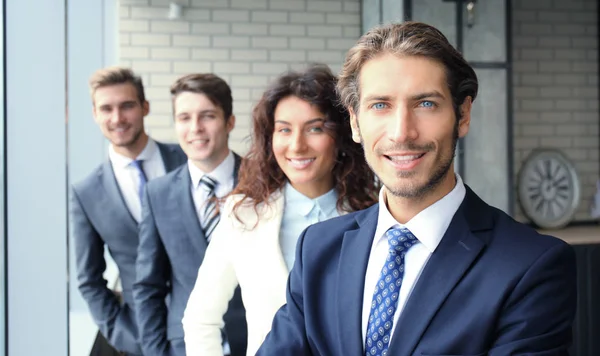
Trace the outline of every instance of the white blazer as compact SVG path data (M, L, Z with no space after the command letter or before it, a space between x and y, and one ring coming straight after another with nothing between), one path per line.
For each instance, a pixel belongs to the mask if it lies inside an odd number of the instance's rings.
M271 195L270 204L259 204L258 209L258 217L251 204L241 206L237 211L239 218L247 224L241 224L232 213L232 207L242 196L232 196L227 199L221 211L221 220L214 232L199 271L195 286L191 294L182 321L187 356L223 356L221 330L224 326L223 317L236 287L240 284L243 302L245 307L248 330L248 340L247 355L255 355L270 329L275 313L286 301L286 285L289 273L280 248L279 235L284 206L284 196L281 190Z

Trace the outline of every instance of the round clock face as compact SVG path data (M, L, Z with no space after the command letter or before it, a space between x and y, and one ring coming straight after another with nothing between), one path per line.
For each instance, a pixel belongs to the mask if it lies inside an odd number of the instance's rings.
M524 163L519 174L518 185L518 193L520 202L527 217L531 219L533 223L543 228L559 228L569 224L580 202L580 183L575 169L572 163L560 151L548 149L548 150L534 150Z

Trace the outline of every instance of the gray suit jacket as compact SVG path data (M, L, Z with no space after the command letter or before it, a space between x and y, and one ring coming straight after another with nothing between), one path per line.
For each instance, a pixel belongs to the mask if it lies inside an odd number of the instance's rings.
M134 297L143 355L162 356L185 356L182 320L187 302L195 283L199 268L203 260L208 244L198 221L196 210L190 190L191 180L187 164L170 173L148 183L143 203L142 218L140 225L140 241L136 266L137 279L134 285ZM227 336L231 347L232 355L245 355L247 332L245 313L238 288L225 317ZM235 155L234 182L237 186L237 174L241 160L239 156Z
M102 333L114 348L130 354L141 354L133 308L132 286L135 279L135 265L138 243L138 226L125 204L114 174L111 163L107 160L96 169L87 177L73 186L70 205L79 289L90 310L92 316ZM103 276L106 266L104 255L104 246L106 245L119 270L123 292L123 302L121 302L109 288ZM167 172L171 171L185 162L187 158L179 146L157 143Z

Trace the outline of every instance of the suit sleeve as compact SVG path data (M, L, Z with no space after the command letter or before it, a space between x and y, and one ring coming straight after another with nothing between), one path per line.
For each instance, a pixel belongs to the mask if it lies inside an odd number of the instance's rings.
M156 226L149 190L145 189L142 211L142 219L139 226L139 239L138 254L136 262L136 281L133 287L133 292L137 322L138 322L139 336L143 354L157 356L170 354L169 346L167 338L167 308L165 299L169 291L169 283L171 271L170 263Z
M106 267L104 252L104 242L89 220L81 204L77 191L73 188L71 192L71 215L79 292L88 305L91 314L100 331L112 346L119 350L127 350L129 345L136 345L135 332L127 329L125 325L131 323L120 323L122 308L115 294L107 286L107 280L103 277Z
M228 309L229 302L234 294L238 284L234 267L230 258L231 244L231 238L236 232L228 228L229 222L224 218L227 214L221 214L223 218L214 231L201 266L198 272L196 283L188 301L182 322L183 323L186 352L187 356L223 356L222 339L221 331L224 326L224 316Z
M296 356L303 356L312 355L307 339L306 333L303 300L303 287L305 282L303 279L303 242L310 227L301 234L297 243L295 261L288 280L286 295L286 304L281 307L276 313L273 321L271 330L258 351L256 356L272 356L277 355Z
M488 354L492 356L509 355L569 355L568 350L572 342L572 325L576 310L576 266L574 250L566 243L560 243L547 251L536 260L523 276L511 294L501 316L494 345Z

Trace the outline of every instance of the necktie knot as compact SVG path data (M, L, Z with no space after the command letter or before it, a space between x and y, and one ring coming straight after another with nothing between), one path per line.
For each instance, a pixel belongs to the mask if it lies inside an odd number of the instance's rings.
M217 184L217 181L207 175L204 175L200 180L200 185L201 187L209 192L213 192Z
M148 181L142 165L143 160L140 159L134 160L129 164L134 167L138 173L138 195L140 199L141 202L142 198L145 185Z
M386 232L386 236L388 241L390 252L395 253L406 253L412 246L418 242L418 240L411 231L406 228L391 228Z

